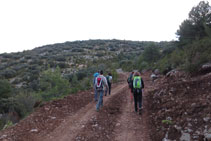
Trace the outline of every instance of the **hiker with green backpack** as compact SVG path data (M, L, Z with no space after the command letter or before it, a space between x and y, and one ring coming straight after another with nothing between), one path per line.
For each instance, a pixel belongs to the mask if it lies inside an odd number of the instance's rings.
M142 90L144 87L144 83L142 78L141 77L139 72L135 72L133 78L133 89L134 99L135 113L136 111L137 113L138 109L137 105L139 105L139 114L141 114L142 106Z
M106 77L107 83L108 85L108 91L107 90L105 91L105 95L106 97L107 93L109 91L109 96L111 93L111 88L112 80L112 76L110 72L109 72L107 76Z

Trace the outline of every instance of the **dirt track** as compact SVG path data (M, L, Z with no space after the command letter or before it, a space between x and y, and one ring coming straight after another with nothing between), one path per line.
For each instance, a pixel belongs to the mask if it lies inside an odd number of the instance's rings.
M102 109L98 112L96 112L96 104L93 99L93 95L92 91L82 92L74 96L70 96L62 100L52 102L43 106L27 118L23 120L15 126L8 129L0 133L0 140L42 140L46 141L50 140L53 141L88 140L93 141L103 140L136 141L146 141L150 140L149 137L147 123L147 112L143 111L142 115L138 115L138 114L134 112L134 106L130 96L129 90L126 81L125 77L122 77L123 81L113 86L112 92L110 96L104 96L104 105ZM148 103L144 102L144 106Z
M44 137L41 137L40 140L48 141L56 141L60 140L61 141L65 141L77 139L77 135L80 134L80 133L90 120L98 114L101 114L97 112L96 111L96 104L95 102L91 102L82 109L77 112L72 116L68 117L68 119L64 122L57 128L52 132ZM113 91L111 96L104 97L104 106L108 104L113 97L118 94L121 94L121 91L127 87L127 85L123 84L118 86L113 90Z

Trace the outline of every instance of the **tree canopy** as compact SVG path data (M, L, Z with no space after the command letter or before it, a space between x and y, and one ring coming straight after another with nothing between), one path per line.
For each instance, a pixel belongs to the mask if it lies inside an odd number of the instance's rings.
M184 43L189 43L195 40L198 40L203 38L207 36L208 36L207 31L207 29L211 28L211 7L208 2L201 1L197 6L192 8L192 9L189 13L189 17L186 21L185 19L180 26L180 27L176 34L179 36L179 40Z

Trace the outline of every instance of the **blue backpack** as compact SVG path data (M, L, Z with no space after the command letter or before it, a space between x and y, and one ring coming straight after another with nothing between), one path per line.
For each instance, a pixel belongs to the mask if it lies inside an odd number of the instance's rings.
M95 84L96 79L99 74L100 73L95 73L94 75L93 84Z

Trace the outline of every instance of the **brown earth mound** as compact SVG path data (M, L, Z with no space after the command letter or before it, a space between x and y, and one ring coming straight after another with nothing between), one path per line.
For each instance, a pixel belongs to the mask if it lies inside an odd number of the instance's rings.
M159 140L166 139L177 140L181 139L186 140L203 140L206 136L210 136L211 130L211 76L207 75L208 76L204 77L203 76L190 80L185 79L185 76L176 78L182 81L176 81L175 76L173 79L169 78L160 78L167 81L156 81L160 83L155 84L156 88L155 90L150 92L147 98L148 103L152 103L148 106L150 117L150 125L152 130L151 133L152 140Z
M150 72L146 72L142 77L145 83L145 87L143 95L143 105L144 107L142 115L138 115L134 110L126 80L126 74L121 74L121 79L118 84L113 85L112 94L111 96L106 96L104 100L104 107L97 113L95 108L96 104L93 99L94 95L92 90L68 96L63 99L50 102L39 108L28 117L20 122L16 125L0 132L0 140L7 141L14 140L18 141L49 140L87 140L123 140L146 141L150 140L154 141L167 140L202 140L207 137L211 136L211 82L211 75L199 76L195 78L191 78L183 73L179 74L175 73L167 77L160 76L156 81L152 82L150 79Z
M59 100L57 100L47 103L42 107L38 108L35 112L25 119L20 121L16 126L12 127L9 128L0 133L1 136L0 140L2 139L1 138L7 140L17 140L15 141L21 140L25 140L29 141L30 140L34 140L34 135L39 134L46 134L50 132L56 128L65 118L73 114L92 101L93 101L93 95L92 91L87 91L85 92L81 92L76 95L74 95L68 96L63 99Z

